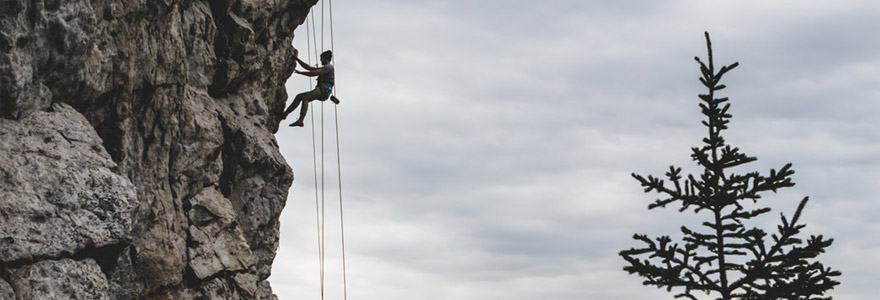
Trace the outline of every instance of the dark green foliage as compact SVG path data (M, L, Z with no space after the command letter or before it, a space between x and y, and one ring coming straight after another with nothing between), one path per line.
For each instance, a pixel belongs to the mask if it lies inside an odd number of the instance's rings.
M745 222L771 211L766 207L752 208L765 192L775 192L779 189L794 186L790 177L794 172L789 163L778 170L770 170L767 177L756 172L736 174L727 169L755 161L756 157L751 157L726 144L720 132L728 128L731 116L728 112L730 105L727 98L716 98L716 92L726 87L720 81L725 74L737 67L738 62L715 70L709 36L707 32L708 66L697 58L702 74L700 80L709 93L699 95L701 112L707 117L702 123L708 130L708 137L704 138L702 147L693 147L691 157L704 170L698 175L681 175L681 168L671 167L663 178L633 174L647 193L654 192L662 196L650 205L649 209L679 204L681 213L689 209L708 218L697 231L681 226L683 240L675 244L669 236L653 238L639 234L632 236L644 245L618 253L629 263L623 270L644 277L644 284L680 291L674 298L697 299L695 293L704 293L723 300L740 299L781 299L804 300L833 299L824 294L840 283L834 280L840 273L824 266L814 259L834 242L821 236L812 236L806 240L796 237L805 226L798 221L808 198L802 200L790 220L783 215L775 233L768 235L763 229L746 227Z

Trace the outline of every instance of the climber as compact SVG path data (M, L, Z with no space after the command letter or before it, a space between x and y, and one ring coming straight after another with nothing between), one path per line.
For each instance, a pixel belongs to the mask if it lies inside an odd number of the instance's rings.
M335 81L335 73L333 65L330 63L332 59L332 52L328 50L322 53L320 56L322 67L314 67L303 61L298 56L298 51L294 48L294 58L307 71L301 71L294 69L295 73L311 77L317 76L317 85L313 90L301 93L295 97L293 102L284 112L284 119L300 105L302 106L299 119L288 126L294 127L300 127L304 126L303 121L307 113L309 102L316 100L324 101L329 99L336 104L339 104L339 100L331 94Z

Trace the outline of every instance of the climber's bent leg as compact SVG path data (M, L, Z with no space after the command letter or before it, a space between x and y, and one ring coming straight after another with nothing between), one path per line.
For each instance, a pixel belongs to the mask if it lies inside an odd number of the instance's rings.
M285 112L285 116L291 112L295 109L297 105L301 105L301 111L299 119L295 122L289 125L292 126L303 126L303 121L307 113L308 109L308 104L312 101L321 99L324 96L320 88L316 87L316 88L310 91L299 94L295 97L294 103L292 103L290 108Z
M296 96L294 100L288 108L284 111L282 119L286 119L288 115L294 111L299 105L302 100L303 96L306 93L301 93Z

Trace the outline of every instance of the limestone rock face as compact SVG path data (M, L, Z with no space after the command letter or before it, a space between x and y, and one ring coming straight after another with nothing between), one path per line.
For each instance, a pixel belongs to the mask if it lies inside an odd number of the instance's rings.
M190 200L189 219L189 266L197 278L204 279L223 271L241 271L253 266L253 255L244 238L241 229L236 223L236 215L230 202L217 190L209 187ZM255 279L252 284L256 284Z
M84 117L65 104L55 104L51 112L36 112L18 121L0 119L0 166L0 200L0 224L0 255L6 263L24 262L46 257L57 257L73 254L82 249L107 247L130 242L132 208L135 201L135 188L128 179L113 172L116 165L102 146L100 139Z
M68 299L101 300L108 299L108 286L106 278L95 261L90 259L79 261L65 258L61 260L43 260L28 266L12 271L11 280L14 290L19 299Z
M294 67L291 44L294 31L317 0L114 0L0 0L0 300L12 294L21 299L274 299L267 279L278 244L279 217L294 175L278 150L274 135L287 97L284 86ZM77 294L79 287L90 287L98 296Z
M9 283L2 279L0 279L0 300L15 300L15 295L14 291Z

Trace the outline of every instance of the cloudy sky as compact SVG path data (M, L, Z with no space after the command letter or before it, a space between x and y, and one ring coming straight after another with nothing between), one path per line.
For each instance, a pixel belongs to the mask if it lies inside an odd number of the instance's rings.
M739 62L741 66L725 77L734 117L726 140L759 160L742 169L764 171L793 162L796 186L765 197L764 203L775 210L757 225L772 231L781 211L790 216L802 196L811 196L803 218L807 234L823 234L836 240L820 261L844 273L832 297L853 300L876 299L880 274L880 111L880 1L695 1L481 0L477 1L337 0L333 5L338 94L343 102L338 108L343 177L348 296L356 300L468 299L672 299L666 291L640 285L641 279L624 273L619 251L639 244L629 238L634 233L677 235L680 225L695 225L697 217L672 210L646 210L654 195L644 194L630 172L660 175L672 164L696 171L688 155L704 136L696 94L702 93L695 56L705 57L704 31L711 32L717 64ZM312 129L308 119L305 128L282 127L276 137L296 176L282 219L281 243L270 280L280 299L320 299ZM324 106L326 194L326 298L342 299L342 282L333 105ZM294 76L287 85L290 96L309 88L309 80ZM306 27L296 30L295 46L306 51ZM316 131L319 140L321 105L315 105ZM317 142L319 178L321 145ZM330 48L328 24L325 43Z

